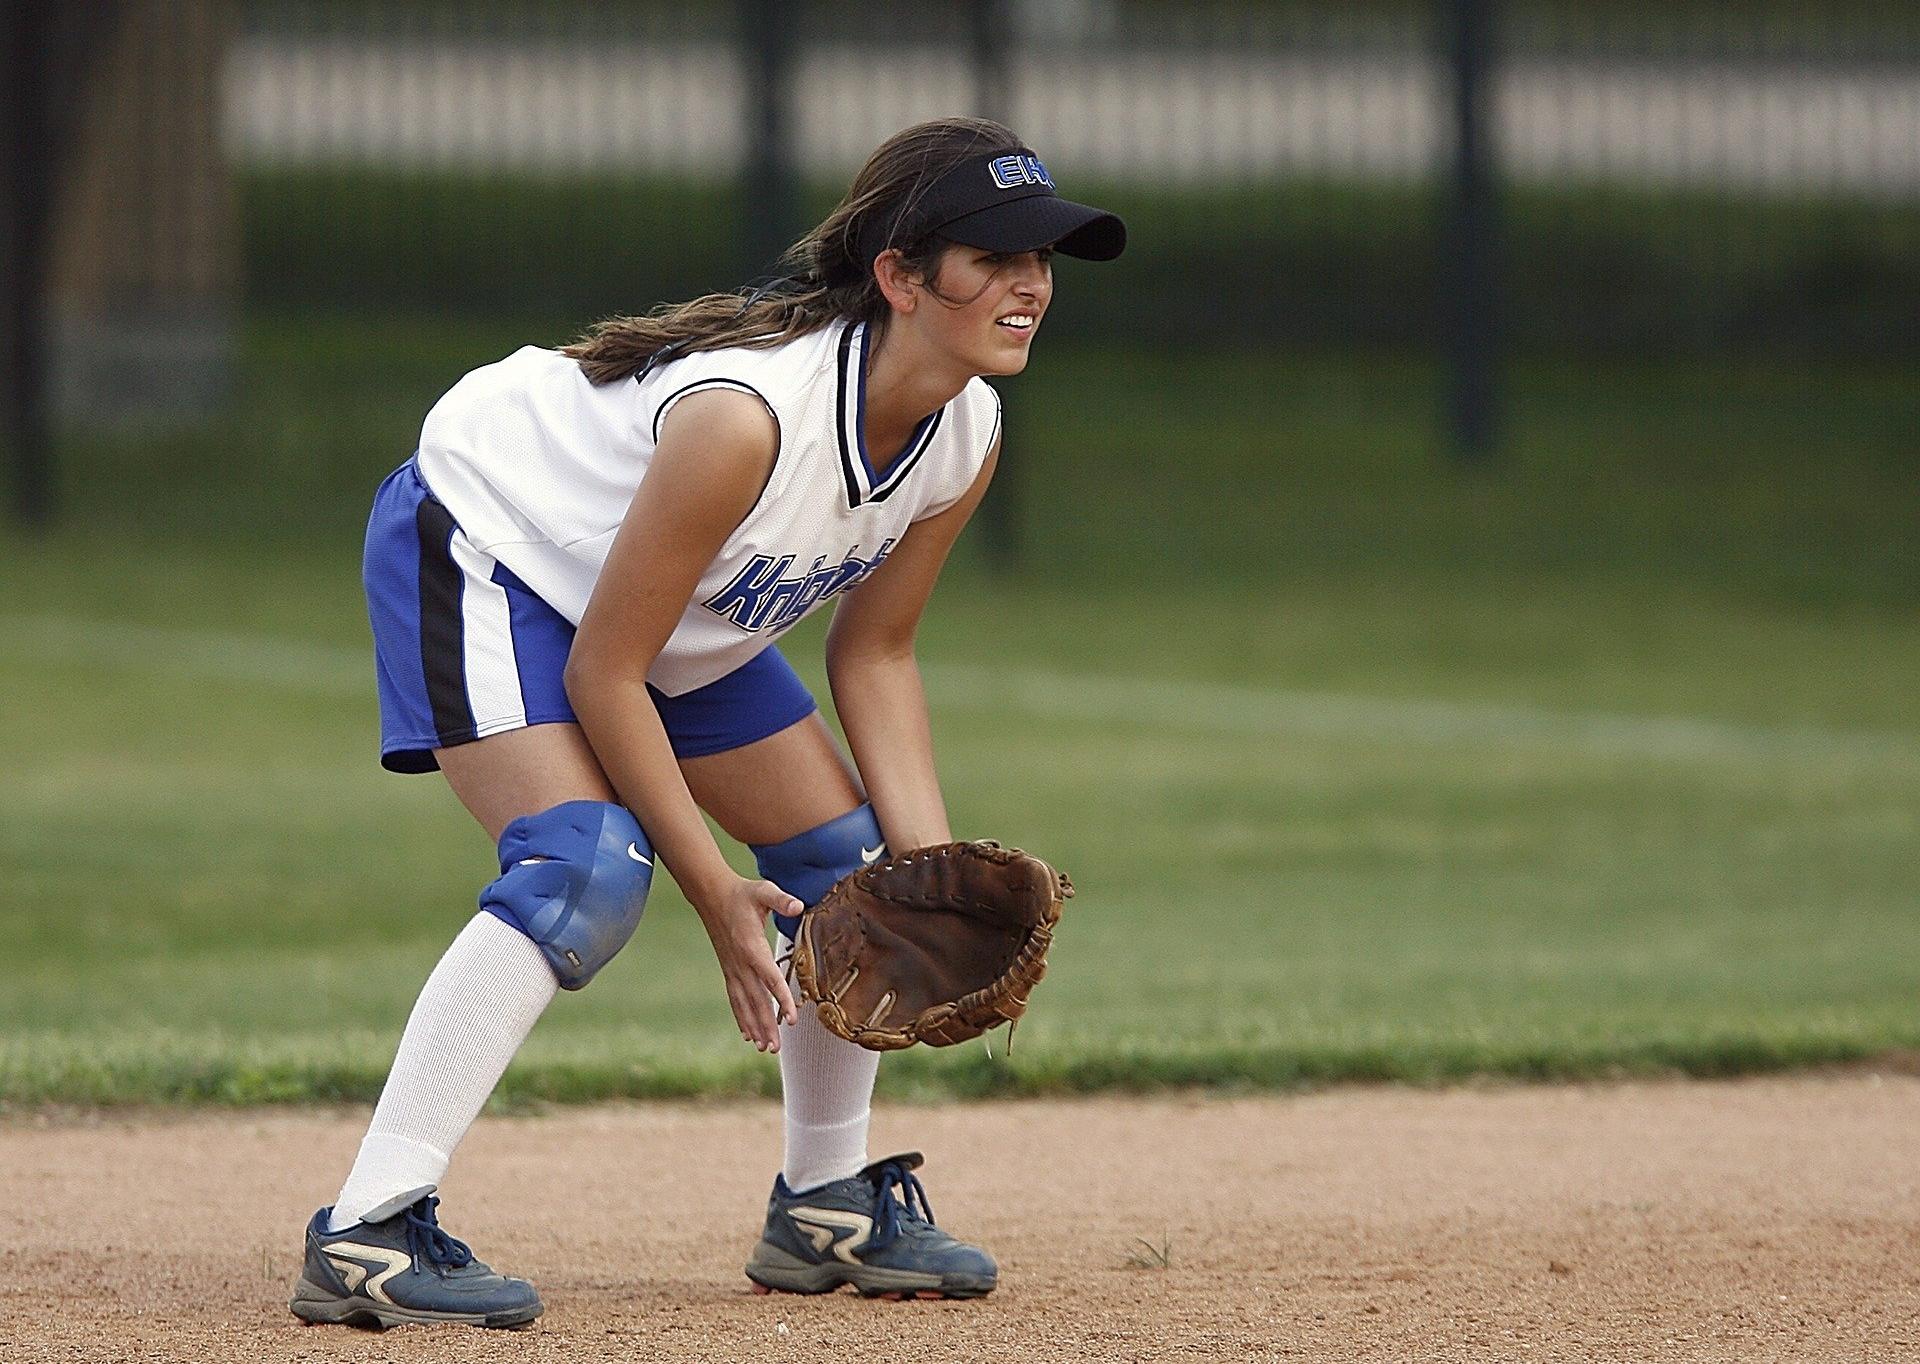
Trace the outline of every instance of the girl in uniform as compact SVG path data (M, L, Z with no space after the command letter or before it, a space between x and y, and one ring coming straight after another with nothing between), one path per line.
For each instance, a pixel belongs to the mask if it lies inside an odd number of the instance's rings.
M663 860L707 929L743 1040L780 1056L786 1152L746 1274L762 1289L820 1293L850 1282L867 1295L979 1296L996 1286L995 1261L935 1226L909 1154L869 1162L866 1141L877 1055L834 1037L796 1006L764 927L771 915L787 948L800 912L842 876L886 854L950 840L913 645L918 618L950 549L986 490L1000 450L998 398L980 376L1019 374L1052 297L1051 253L1111 260L1125 244L1118 218L1059 197L1043 164L1000 124L952 118L910 127L877 149L838 208L791 251L780 286L609 320L563 351L528 347L464 377L427 415L418 452L380 487L369 527L364 570L376 646L385 767L406 773L438 769L498 847L500 874L424 985L345 1187L310 1223L292 1310L307 1322L525 1324L543 1310L532 1284L495 1273L437 1225L434 1193L458 1144L556 988L582 988L633 934L656 862ZM826 668L851 763L774 641L807 613L832 601ZM755 853L760 880L730 870L700 811Z

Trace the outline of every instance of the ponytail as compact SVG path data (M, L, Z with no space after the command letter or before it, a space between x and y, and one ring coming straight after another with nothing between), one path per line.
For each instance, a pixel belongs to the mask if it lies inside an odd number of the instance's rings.
M577 361L590 382L600 385L635 376L682 353L735 346L771 347L820 329L846 313L827 288L801 277L789 277L775 285L748 293L730 292L709 294L684 303L662 306L643 316L616 316L593 324L581 338L562 350Z
M771 348L849 318L883 329L891 309L857 243L877 235L889 249L900 249L909 267L933 281L945 243L931 236L915 241L895 240L926 186L955 163L983 152L1019 149L1020 142L1008 128L988 120L955 118L914 125L889 139L869 158L844 201L820 224L782 255L780 278L755 290L709 294L684 303L663 305L642 316L616 316L597 323L562 352L578 362L587 378L597 386L633 377L680 354L731 347ZM877 221L886 227L880 235L866 231Z

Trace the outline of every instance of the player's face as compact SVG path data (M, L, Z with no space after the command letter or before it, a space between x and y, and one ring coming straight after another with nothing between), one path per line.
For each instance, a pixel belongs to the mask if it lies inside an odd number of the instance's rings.
M921 311L935 341L975 374L1012 375L1024 370L1033 338L1052 296L1051 249L1002 254L962 245L950 245L942 259L936 286L944 301Z

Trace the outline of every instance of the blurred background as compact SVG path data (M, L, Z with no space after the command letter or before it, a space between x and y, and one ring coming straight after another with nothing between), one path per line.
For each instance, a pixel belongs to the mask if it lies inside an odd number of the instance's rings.
M748 281L833 203L876 143L911 121L965 111L1007 120L1045 159L1063 193L1122 213L1131 246L1113 266L1058 262L1056 302L1027 374L1005 382L1008 458L929 615L922 647L956 829L1025 844L1067 866L1083 889L1015 1059L912 1055L886 1071L897 1093L1756 1068L1920 1046L1920 11L1892 0L1196 0L1007 0L831 5L770 0L357 0L13 0L0 85L6 176L0 362L10 517L0 547L0 857L10 969L0 981L0 1101L371 1097L418 984L491 873L488 849L439 781L380 774L357 545L373 486L410 452L424 411L459 375L524 343L562 344L593 319ZM717 974L693 918L665 887L622 966L544 1021L502 1091L509 1098L770 1090L767 1063L735 1054ZM817 683L817 628L788 650Z

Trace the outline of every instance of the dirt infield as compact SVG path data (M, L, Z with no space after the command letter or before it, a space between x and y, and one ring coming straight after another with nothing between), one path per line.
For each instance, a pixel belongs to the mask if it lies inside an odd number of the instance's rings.
M535 1278L549 1311L529 1332L410 1328L384 1334L299 1326L284 1308L304 1218L331 1195L361 1130L364 1114L251 1113L127 1118L19 1117L0 1123L0 1351L7 1361L929 1360L1920 1360L1920 1079L1887 1073L1741 1081L1453 1091L1352 1090L1280 1099L1084 1101L883 1109L873 1149L926 1148L930 1194L942 1223L995 1249L1004 1268L1001 1291L978 1303L897 1303L752 1295L740 1273L776 1157L779 1117L771 1106L631 1106L482 1121L445 1187L447 1223L497 1266Z

